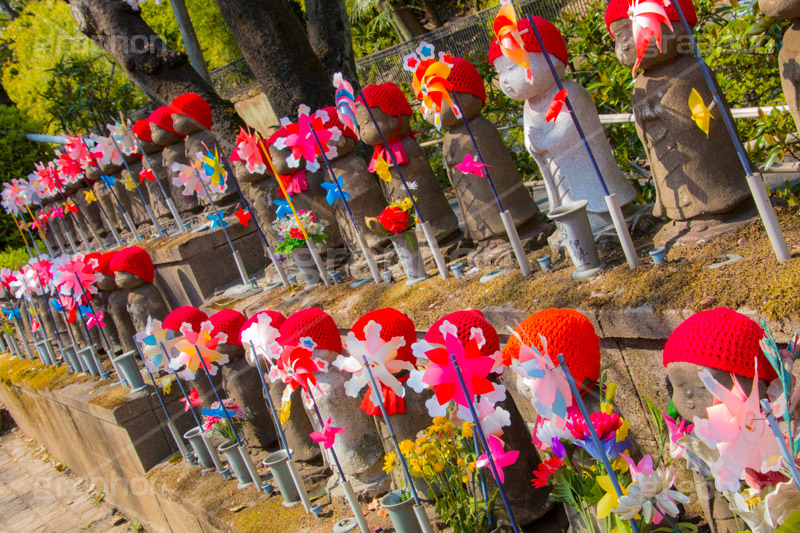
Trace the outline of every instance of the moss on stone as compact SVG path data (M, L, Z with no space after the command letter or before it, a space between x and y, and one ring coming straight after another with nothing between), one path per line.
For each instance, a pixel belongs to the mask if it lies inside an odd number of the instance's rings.
M105 388L88 399L87 403L101 407L109 410L113 410L125 403L130 390L128 387L121 385L113 385Z
M87 375L70 373L64 365L56 367L45 365L37 360L19 359L11 355L0 359L0 380L7 385L23 385L35 390L55 390L63 388L71 384L79 383L89 380Z

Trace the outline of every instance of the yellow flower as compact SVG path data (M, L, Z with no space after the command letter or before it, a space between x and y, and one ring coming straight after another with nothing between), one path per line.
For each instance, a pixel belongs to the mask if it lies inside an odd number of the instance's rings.
M748 505L750 509L751 510L755 509L761 502L761 498L757 495L747 499L745 501Z
M280 413L279 421L282 426L285 425L289 418L291 407L291 401L287 400L282 403Z
M415 448L415 443L408 439L399 443L400 452L406 456L410 454Z
M605 413L610 415L613 411L613 405L610 403L605 402L601 402L600 406L600 410Z
M463 437L466 438L472 438L473 436L473 431L474 423L464 422L462 425L461 432Z
M436 473L441 473L445 468L445 464L441 462L437 462L439 463L435 463L433 467Z
M475 470L475 461L471 462L466 465L467 470L469 473L473 473Z
M621 427L617 430L616 435L616 442L620 442L626 439L628 435L628 433L630 426L630 421L623 419Z
M615 396L617 388L617 384L613 382L609 382L606 386L606 394L605 398L606 402L612 402Z
M597 504L597 518L601 520L607 517L619 504L619 499L609 476L598 476L597 479L598 484L603 490L605 494ZM623 489L623 493L627 495L627 489Z
M466 466L466 462L462 459L464 458L459 457L457 460L457 464L459 467L463 467Z
M433 418L433 426L440 426L444 425L447 421L446 417L438 416Z
M396 459L396 454L393 452L389 452L385 457L385 462L383 467L383 471L387 474L391 474L393 470Z
M466 474L463 474L462 477L462 483L467 484L469 483L471 478L470 475Z

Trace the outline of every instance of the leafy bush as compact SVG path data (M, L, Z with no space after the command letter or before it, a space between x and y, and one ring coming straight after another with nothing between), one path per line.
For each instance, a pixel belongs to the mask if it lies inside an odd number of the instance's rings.
M6 249L0 252L0 268L9 268L13 270L16 270L28 261L30 257L24 247L16 247L18 248L7 247Z

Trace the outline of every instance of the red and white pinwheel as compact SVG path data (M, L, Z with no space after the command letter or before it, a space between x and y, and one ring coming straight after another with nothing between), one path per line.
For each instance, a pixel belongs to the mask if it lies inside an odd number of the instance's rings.
M636 72L652 40L654 39L660 52L662 48L662 23L673 29L668 17L663 0L633 0L629 12L632 23L633 36L637 54L637 60L632 71Z
M260 145L260 135L256 132L245 131L244 128L240 128L240 132L237 136L237 145L231 156L231 160L244 162L247 169L250 173L262 174L266 173L267 167Z
M322 154L314 135L318 138L321 145L325 150L327 157L337 157L337 147L328 145L332 141L337 141L342 133L337 127L325 128L324 124L328 122L330 117L326 111L320 109L311 115L309 106L301 105L298 112L298 123L292 123L286 117L280 122L289 134L279 138L274 143L277 149L290 148L292 153L287 159L287 165L291 168L299 168L301 160L305 160L306 170L313 172L319 171L320 165L316 158Z

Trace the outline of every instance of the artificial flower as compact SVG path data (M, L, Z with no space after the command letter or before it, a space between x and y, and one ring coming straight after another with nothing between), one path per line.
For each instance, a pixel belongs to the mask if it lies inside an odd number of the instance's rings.
M550 479L558 468L564 465L563 461L560 459L555 457L546 461L539 463L537 470L533 471L532 485L537 489L546 487L549 483Z
M619 498L619 505L612 510L624 520L630 520L639 514L647 524L660 524L665 516L676 517L680 513L676 503L688 504L690 499L679 491L672 489L675 477L675 471L669 468L661 468L646 475L640 472L636 475L632 484L627 487L627 493Z
M338 427L333 427L331 423L332 421L330 416L325 423L321 431L314 431L308 436L315 442L322 444L325 449L329 449L334 445L336 436L338 434L346 433L345 429Z
M504 449L504 442L499 438L491 434L487 439L492 461L497 472L497 481L502 484L505 478L503 468L513 465L518 459L520 452L515 450L507 452ZM476 467L482 468L488 465L490 460L487 454L482 454L476 461Z

